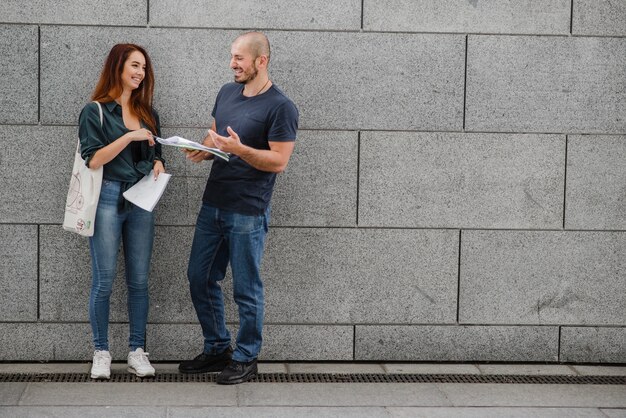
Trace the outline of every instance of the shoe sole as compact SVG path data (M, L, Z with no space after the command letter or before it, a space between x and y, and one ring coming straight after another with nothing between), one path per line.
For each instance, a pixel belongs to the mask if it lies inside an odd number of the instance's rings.
M252 379L256 377L258 371L249 374L241 378L233 380L226 380L220 381L219 378L216 382L217 384L226 385L231 385L243 383Z
M155 372L150 372L142 374L141 374L131 367L128 367L127 370L130 373L134 374L139 377L153 377L155 376Z
M228 364L230 360L229 360L219 364L214 364L210 366L201 369L189 370L182 370L179 366L179 372L185 374L209 373L212 372L220 372L224 370Z
M102 379L110 380L110 375L96 375L92 374L89 376L93 379L98 379L96 380Z

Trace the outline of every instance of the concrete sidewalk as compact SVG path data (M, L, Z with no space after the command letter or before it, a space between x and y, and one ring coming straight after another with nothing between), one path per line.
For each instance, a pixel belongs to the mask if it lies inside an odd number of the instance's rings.
M233 386L222 386L211 383L51 383L45 382L21 383L0 383L0 417L228 417L535 417L626 417L626 385L570 384L420 383L260 383L250 382ZM374 373L505 375L626 376L626 366L539 365L533 364L497 365L489 364L381 364L327 363L259 363L259 373L333 373L337 374ZM0 364L0 373L87 373L90 365L86 363L49 363L45 364ZM154 363L157 373L175 373L177 364ZM125 373L125 363L114 363L113 373Z

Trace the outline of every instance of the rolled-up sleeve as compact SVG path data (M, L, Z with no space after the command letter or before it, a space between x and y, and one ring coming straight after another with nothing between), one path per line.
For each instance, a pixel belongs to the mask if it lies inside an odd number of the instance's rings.
M107 145L104 133L101 124L99 111L96 103L88 103L82 110L79 117L79 134L81 153L81 157L85 160L85 164L89 166L90 161L95 152Z

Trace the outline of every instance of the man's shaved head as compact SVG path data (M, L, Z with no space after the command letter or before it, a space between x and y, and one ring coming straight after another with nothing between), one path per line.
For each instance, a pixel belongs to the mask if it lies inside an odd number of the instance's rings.
M254 58L256 58L262 55L267 56L269 63L270 55L270 44L268 39L264 33L258 32L247 32L237 37L233 43L241 42L243 46L244 45L248 47Z

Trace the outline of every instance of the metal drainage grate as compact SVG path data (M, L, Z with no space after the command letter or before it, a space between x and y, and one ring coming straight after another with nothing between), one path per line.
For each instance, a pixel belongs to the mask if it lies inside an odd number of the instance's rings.
M260 373L250 382L265 383L490 383L513 384L565 384L626 385L626 376L581 376L559 375L480 375L458 374L345 374L323 373ZM213 373L198 374L158 373L155 377L147 378L139 378L132 374L124 373L113 373L110 380L92 380L87 373L78 373L0 374L0 383L9 382L81 382L106 383L110 382L139 383L206 383L215 382L217 374Z

